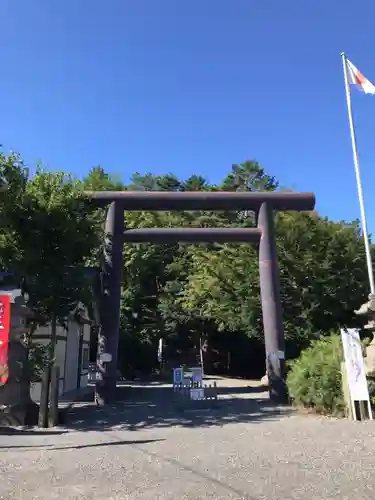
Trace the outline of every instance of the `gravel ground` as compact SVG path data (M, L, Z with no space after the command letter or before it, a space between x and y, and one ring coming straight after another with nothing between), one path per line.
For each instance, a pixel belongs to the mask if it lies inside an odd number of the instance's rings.
M18 431L8 435L0 434L0 498L8 500L99 499L185 500L215 499L282 500L286 499L325 500L337 499L364 500L375 498L375 423L369 422L361 423L299 415L289 410L276 408L266 403L260 388L248 386L248 382L220 380L221 398L217 404L184 403L171 397L171 388L141 385L123 389L124 400L103 411L79 402L72 410L65 428L54 431Z

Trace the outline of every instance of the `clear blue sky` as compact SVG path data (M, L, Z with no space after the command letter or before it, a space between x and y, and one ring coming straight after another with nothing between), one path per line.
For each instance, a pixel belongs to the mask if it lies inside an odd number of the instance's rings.
M1 109L0 140L6 150L12 149L20 152L29 164L41 159L50 169L64 169L81 176L97 163L126 179L134 171L159 173L171 171L183 177L196 172L215 182L225 175L232 163L255 158L284 185L316 192L319 212L336 219L352 219L359 216L340 54L343 50L366 76L375 83L375 0L352 1L346 0L78 0L0 0ZM375 97L362 94L354 89L352 93L370 231L375 232Z

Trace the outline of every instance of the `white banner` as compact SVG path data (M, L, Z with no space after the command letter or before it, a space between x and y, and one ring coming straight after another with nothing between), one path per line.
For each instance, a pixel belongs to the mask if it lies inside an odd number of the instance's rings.
M343 345L344 357L350 394L352 401L369 401L369 396L364 361L359 333L359 329L341 329L341 336Z

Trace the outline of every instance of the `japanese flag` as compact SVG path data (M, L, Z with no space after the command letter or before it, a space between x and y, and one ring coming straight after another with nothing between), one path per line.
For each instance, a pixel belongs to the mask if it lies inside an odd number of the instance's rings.
M357 88L367 94L375 94L375 86L346 58L347 72L349 83L357 86Z

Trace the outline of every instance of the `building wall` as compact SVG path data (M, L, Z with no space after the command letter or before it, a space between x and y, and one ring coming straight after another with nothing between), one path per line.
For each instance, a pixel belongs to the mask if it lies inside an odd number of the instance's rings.
M89 367L90 345L90 341L91 329L90 325L85 324L83 327L82 350L81 365L80 387L86 387L88 383L89 373Z
M69 321L68 326L67 346L66 350L65 371L65 384L64 391L67 392L73 390L77 388L77 375L79 351L79 331L80 325L73 321Z
M16 332L17 332L24 329L26 325L26 319L24 315L22 314L23 312L23 308L16 305L16 304L12 303L11 306L10 331L11 330L10 336L12 336L12 330Z
M80 325L74 321L68 320L68 330L60 326L57 327L57 338L55 354L56 356L56 363L59 367L60 373L59 394L62 395L80 387L85 387L88 382L88 369L84 370L82 366L83 356L84 349L88 349L90 340L90 329L89 325ZM34 340L39 343L48 344L50 337L50 325L38 328L34 335ZM31 396L34 401L40 401L41 383L35 383L31 389ZM82 329L82 346L80 349L80 333Z

